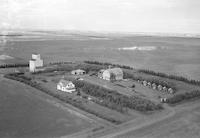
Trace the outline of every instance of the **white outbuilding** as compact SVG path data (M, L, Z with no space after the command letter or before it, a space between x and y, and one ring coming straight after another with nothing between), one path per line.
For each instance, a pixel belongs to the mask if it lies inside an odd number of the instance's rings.
M82 75L86 74L86 71L85 71L81 69L79 69L71 71L71 74L74 75Z
M155 91L157 89L157 85L154 83L153 82L152 87Z
M143 81L143 85L146 86L148 85L148 82L147 81Z
M75 86L72 82L73 81L69 81L67 80L62 79L58 82L57 87L57 89L61 91L71 93L75 91L76 91Z
M171 88L169 88L168 91L170 94L174 94L174 90Z
M160 85L158 85L158 90L161 91L162 91L163 87Z

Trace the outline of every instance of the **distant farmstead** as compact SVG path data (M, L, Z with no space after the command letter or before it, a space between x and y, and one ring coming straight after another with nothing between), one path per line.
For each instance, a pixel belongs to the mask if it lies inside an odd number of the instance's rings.
M83 75L87 73L83 70L79 69L71 71L71 74L74 75Z
M57 89L64 92L68 92L71 93L75 91L76 89L75 90L75 85L70 81L62 79L58 82L57 87Z
M30 72L34 72L39 71L44 69L42 69L43 65L43 61L40 56L40 54L32 54L32 58L29 62L29 70Z
M111 68L113 69L108 69L103 71L102 76L103 79L106 80L112 81L113 80L123 80L123 72L121 68Z

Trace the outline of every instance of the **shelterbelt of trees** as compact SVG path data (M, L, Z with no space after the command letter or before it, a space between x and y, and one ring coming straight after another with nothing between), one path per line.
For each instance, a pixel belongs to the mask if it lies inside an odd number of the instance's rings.
M125 95L121 94L116 91L107 89L101 86L100 86L93 84L90 83L83 80L83 81L78 80L74 80L73 82L77 88L81 89L82 91L83 92L96 98L101 99L102 102L97 102L100 104L112 109L122 112L125 112L122 110L127 108L132 109L143 112L151 111L163 109L163 107L159 104L155 104L155 103L151 101L137 96L133 96L129 97Z
M196 85L200 86L200 81L198 80L194 80L183 77L182 76L170 75L164 73L152 71L153 70L143 69L137 69L137 71L143 73L147 74L161 77L175 80L180 81L194 85ZM109 63L105 62L104 64L104 62L94 61L84 61L84 62L89 64L104 65L110 65L123 68L126 69L131 69L131 70L135 68L129 66L116 64Z
M27 63L22 63L20 64L6 64L0 65L0 68L11 68L24 67L28 67L30 65Z
M196 85L200 86L200 81L196 80L191 80L181 76L171 75L170 75L163 73L152 71L150 70L140 69L137 71L144 73L152 75L161 77L166 78L172 79L175 80L180 81L194 85Z

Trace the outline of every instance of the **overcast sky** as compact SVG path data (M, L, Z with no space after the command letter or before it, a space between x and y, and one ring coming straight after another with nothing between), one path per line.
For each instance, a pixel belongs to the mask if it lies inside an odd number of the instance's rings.
M94 31L109 31L132 32L144 32L187 33L200 33L200 0L0 0L0 28L18 28L41 29L54 29L61 30L59 29L81 30L85 31L89 30Z

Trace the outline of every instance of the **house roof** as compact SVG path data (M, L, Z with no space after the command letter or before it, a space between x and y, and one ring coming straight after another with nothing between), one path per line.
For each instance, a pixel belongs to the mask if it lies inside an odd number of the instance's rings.
M114 68L110 69L104 70L107 71L110 73L112 73L116 75L119 74L123 74L123 72L121 68Z
M61 85L66 86L70 83L71 83L73 82L63 79L62 78L59 82L59 84L63 84Z

